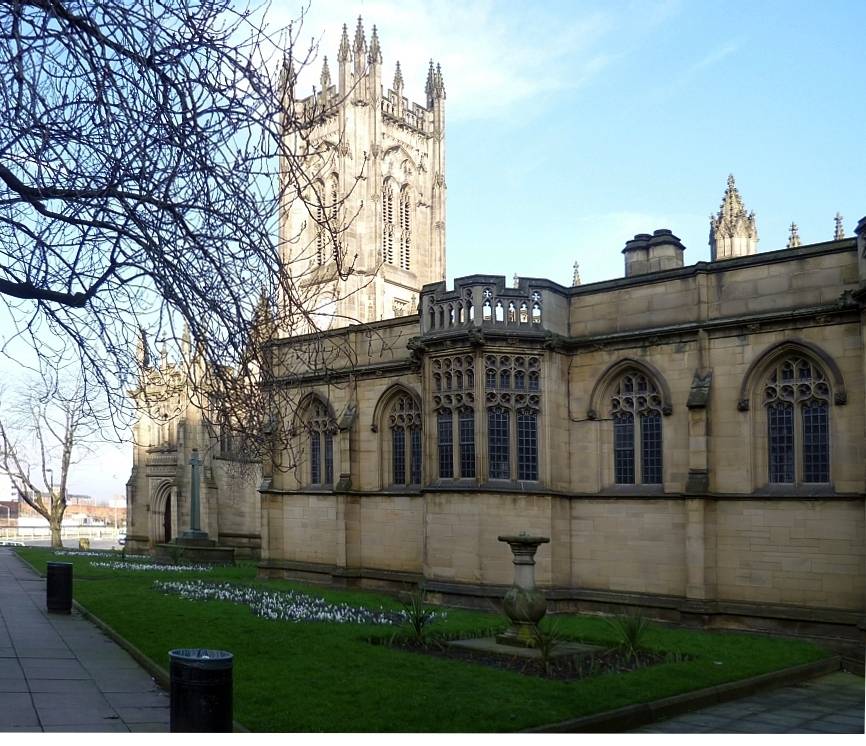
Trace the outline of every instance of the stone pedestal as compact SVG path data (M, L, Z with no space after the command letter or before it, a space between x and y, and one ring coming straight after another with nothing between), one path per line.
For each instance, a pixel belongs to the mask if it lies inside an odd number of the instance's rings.
M155 558L158 563L169 564L176 562L200 564L235 564L235 551L233 547L218 546L214 540L208 539L188 539L181 537L172 542L165 544L156 544L155 549Z
M547 603L544 594L536 588L534 570L535 563L534 558L539 545L550 541L549 537L533 537L523 533L515 536L498 536L499 541L508 542L513 554L513 563L515 568L514 584L503 599L503 608L512 624L507 631L496 638L497 643L522 647L530 647L534 645L539 621L545 616Z

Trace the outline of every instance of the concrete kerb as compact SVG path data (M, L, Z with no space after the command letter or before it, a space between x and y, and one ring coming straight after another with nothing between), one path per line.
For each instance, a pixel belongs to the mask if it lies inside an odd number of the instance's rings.
M170 692L170 675L168 671L151 660L133 644L127 640L109 625L93 614L78 602L73 599L73 606L83 617L98 627L117 644L125 650L153 677L157 684L165 690ZM233 720L233 732L249 733L250 731L237 721Z
M170 691L170 676L168 671L151 660L146 655L109 625L88 610L73 598L73 607L79 612L81 616L95 625L124 650L151 675L158 685L166 691ZM237 721L233 720L233 732L249 733L250 731ZM46 577L37 571L28 563L19 557L17 558L42 579Z
M628 706L614 710L527 729L523 732L531 733L624 732L691 711L741 698L765 690L803 681L840 670L842 659L838 656L832 656L825 659L745 679L641 704Z

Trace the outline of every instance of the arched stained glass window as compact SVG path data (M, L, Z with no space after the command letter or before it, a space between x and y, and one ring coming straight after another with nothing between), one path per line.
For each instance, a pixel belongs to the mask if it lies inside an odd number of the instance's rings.
M610 404L613 423L614 471L615 484L661 484L663 480L662 441L662 418L663 402L657 386L646 373L635 369L628 369L618 377L612 390Z
M778 361L768 372L764 384L764 403L767 415L768 477L769 483L825 483L830 481L829 420L830 387L822 368L805 356L792 355Z

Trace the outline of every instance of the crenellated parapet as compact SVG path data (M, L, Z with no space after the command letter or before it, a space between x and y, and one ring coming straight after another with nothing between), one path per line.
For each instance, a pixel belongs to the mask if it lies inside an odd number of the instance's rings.
M506 334L516 333L545 335L567 333L568 299L566 289L546 280L531 278L519 278L515 287L507 287L505 276L473 275L455 279L453 289L448 290L444 282L427 285L422 289L419 307L422 335L436 335L460 332L487 331Z

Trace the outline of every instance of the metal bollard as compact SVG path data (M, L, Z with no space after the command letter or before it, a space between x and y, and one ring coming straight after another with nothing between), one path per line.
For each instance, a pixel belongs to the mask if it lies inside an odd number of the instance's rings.
M233 732L233 655L225 651L194 648L170 650L170 732Z
M46 596L47 612L54 613L70 614L72 606L73 576L73 567L72 563L51 562L47 564L46 583Z

